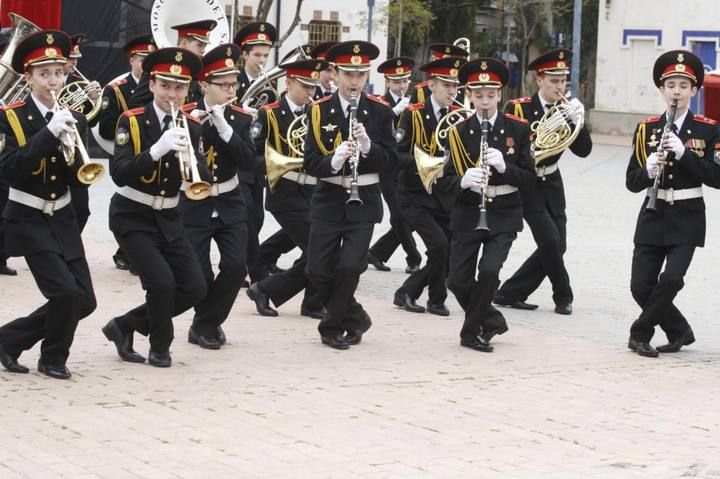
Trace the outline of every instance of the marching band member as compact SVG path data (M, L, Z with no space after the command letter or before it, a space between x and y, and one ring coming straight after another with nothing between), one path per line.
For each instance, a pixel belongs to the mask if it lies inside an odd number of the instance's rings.
M4 231L2 213L7 202L9 186L4 178L0 174L0 275L15 276L17 275L17 271L7 265L7 259L8 259L5 248ZM7 45L7 41L0 44L0 56L5 50Z
M424 313L427 309L415 303L427 285L428 291L427 312L445 317L450 314L445 302L447 295L446 282L451 233L450 228L451 213L454 205L455 192L441 184L436 184L429 195L420 177L415 157L415 147L430 156L442 156L435 133L438 122L451 111L457 108L453 103L457 95L459 69L465 62L465 58L448 56L422 65L419 70L426 72L431 93L425 103L414 104L404 113L397 131L404 132L398 147L400 173L398 179L400 208L411 228L419 234L426 246L427 263L411 275L395 293L393 303L409 312Z
M85 36L84 34L78 34L70 36L71 42L71 50L67 61L63 67L65 75L64 85L74 82L81 81L84 79L77 73L77 65L80 58L82 58L82 54L80 50L80 44L84 42Z
M374 44L362 41L347 41L334 46L327 52L326 60L335 64L338 69L338 90L333 95L315 102L310 112L305 148L304 166L308 173L321 179L316 188L311 201L311 227L308 248L308 276L320 295L327 311L318 327L322 342L332 348L347 349L352 345L360 343L363 335L371 325L370 317L354 297L360 274L367 269L367 253L373 230L373 224L381 221L383 212L379 185L379 172L393 167L395 159L395 142L392 132L393 113L387 104L362 92L368 78L371 60L377 57L379 50ZM358 194L349 197L347 189Z
M524 310L535 310L537 305L525 303L526 299L539 287L546 276L552 284L555 313L566 315L572 314L573 293L563 257L566 250L566 226L565 199L563 182L558 166L562 152L536 163L536 187L523 194L523 214L538 247L523 264L500 288L494 303ZM532 123L542 118L546 111L556 103L563 101L572 54L570 50L556 50L541 55L528 65L528 69L535 70L539 91L532 96L511 101L514 114ZM587 157L592 151L592 141L588 129L584 126L570 147L571 152L581 157ZM575 106L578 115L584 115L584 106L575 98L569 102Z
M273 214L282 229L304 253L287 271L274 274L250 286L246 293L255 302L258 313L265 316L277 316L278 312L269 305L270 300L277 308L304 289L305 294L300 311L301 315L321 320L323 313L323 303L307 280L306 270L308 241L310 234L310 201L317 183L317 178L300 169L286 172L277 182L273 190L269 188L266 200L266 209ZM259 112L256 130L255 147L258 155L271 154L273 150L288 158L298 158L297 154L291 150L286 140L288 128L297 117L306 114L317 84L320 72L327 68L327 61L313 59L282 64L286 74L287 92L281 96L280 101L266 106ZM272 150L266 151L266 142Z
M29 315L15 320L0 327L0 361L7 370L14 373L28 373L28 368L17 363L19 355L42 340L38 370L52 378L67 379L72 376L66 364L78 322L97 307L76 213L70 205L71 199L70 185L78 182L77 169L82 162L76 159L71 167L61 151L61 141L68 142L69 136L78 133L83 142L87 131L87 122L82 114L58 107L53 96L62 88L64 76L63 67L70 52L70 39L64 32L48 30L31 34L18 45L13 55L12 68L23 75L31 90L28 100L7 106L0 113L0 176L9 186L9 198L3 212L7 254L11 256L24 256L39 289L48 301Z
M239 77L239 85L237 93L238 99L242 98L246 91L254 81L261 77L264 70L269 60L269 56L278 33L272 24L265 22L254 22L246 25L235 35L234 43L242 48L242 52L243 68ZM268 95L263 104L270 104L277 100L269 90L265 90L261 93Z
M317 100L333 94L336 87L337 72L335 67L332 63L328 63L328 67L320 73L319 84L316 89L313 100ZM338 43L334 41L319 43L311 50L311 57L320 60L325 60L325 55L329 49Z
M383 196L390 212L390 230L378 239L370 249L368 255L368 261L379 271L390 271L389 267L385 264L400 244L406 253L406 273L412 273L418 270L421 262L421 257L412 234L412 229L402 214L399 204L398 194L397 171L393 170L381 174L380 184ZM381 98L389 104L395 116L394 124L397 137L397 128L401 117L409 104L409 99L406 95L409 87L410 77L415 62L410 58L398 57L389 59L378 66L377 71L383 73L386 81L387 91Z
M509 73L504 63L494 58L478 58L467 63L460 69L460 82L466 85L468 98L476 108L476 113L450 130L449 141L451 157L445 168L445 180L451 183L458 194L452 213L451 227L452 233L448 286L465 312L465 320L460 334L462 346L484 352L494 351L490 341L494 335L506 332L508 328L504 316L491 305L499 280L499 272L519 231L523 228L521 193L531 187L535 177L529 142L530 129L527 121L498 111L498 105L502 98L502 88L508 81Z
M642 311L631 327L628 347L643 357L657 357L659 353L673 353L696 341L692 329L673 301L684 285L684 277L689 267L696 248L704 246L706 223L702 184L720 189L720 137L716 121L691 113L689 103L703 83L704 75L703 62L690 51L674 50L660 55L654 64L653 79L668 107L663 115L651 117L640 122L635 131L632 152L626 174L626 187L631 191L649 197L657 181L658 190L654 208L648 209L649 198L644 199L636 223L631 274L631 293ZM667 344L653 348L650 344L656 325L660 325L668 340ZM672 102L677 102L673 112Z
M201 67L201 58L190 51L178 48L164 48L153 52L143 61L143 70L149 77L149 87L154 99L144 107L127 111L119 118L115 143L115 154L111 162L111 176L119 188L110 201L109 225L119 245L137 271L146 294L146 302L122 315L111 320L101 330L114 343L122 360L132 362L144 362L145 358L133 350L133 331L149 336L150 350L148 361L152 366L171 367L170 345L173 339L173 318L198 303L207 293L206 283L197 256L184 231L182 214L178 205L182 178L180 164L183 160L176 153L183 152L191 164L195 157L204 159L200 148L202 127L192 116L182 113L188 129L174 124L179 119L172 116L173 106L178 106L187 95L189 84L197 75Z
M429 44L430 62L451 56L454 57L460 57L467 60L470 54L463 48L451 44L441 43ZM431 94L429 87L429 79L416 85L411 93L410 104L424 103ZM464 93L460 88L455 99L457 105L463 105Z

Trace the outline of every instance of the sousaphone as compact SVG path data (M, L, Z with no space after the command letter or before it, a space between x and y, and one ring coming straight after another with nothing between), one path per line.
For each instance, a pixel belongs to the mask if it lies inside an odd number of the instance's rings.
M208 51L213 48L222 44L230 42L229 27L225 12L225 2L218 0L155 0L151 9L151 32L158 48L173 47L177 45L178 36L177 31L172 29L171 26L203 20L216 20L217 26L209 33L209 40Z

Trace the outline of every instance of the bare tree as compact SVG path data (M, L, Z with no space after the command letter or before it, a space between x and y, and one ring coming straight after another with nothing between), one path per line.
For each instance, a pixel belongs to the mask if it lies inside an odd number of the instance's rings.
M276 45L279 49L282 45L298 26L302 20L301 15L301 11L304 0L297 0L294 17L291 23L283 34L279 36ZM274 0L258 0L255 18L256 21L267 21L270 11L274 3Z

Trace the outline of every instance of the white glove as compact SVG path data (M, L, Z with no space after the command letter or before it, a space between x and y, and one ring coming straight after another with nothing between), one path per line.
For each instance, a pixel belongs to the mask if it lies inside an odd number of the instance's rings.
M331 160L331 165L333 172L339 171L343 166L345 162L349 157L351 153L352 148L351 144L347 141L340 144L336 149L333 157Z
M360 152L361 154L366 155L369 153L371 146L371 140L367 134L363 124L356 122L353 130L353 134L358 143Z
M47 127L54 137L59 138L62 133L69 133L77 122L68 109L62 109L54 113L52 118L48 123Z
M659 167L659 159L657 153L653 153L646 159L646 168L649 178L653 179L657 176Z
M190 112L190 116L201 122L205 121L207 116L204 110L196 109L195 109Z
M102 87L97 81L93 81L88 85L87 90L88 96L91 100L96 101L99 97L102 91Z
M663 141L663 147L666 151L670 151L674 152L676 160L679 160L685 152L685 147L682 142L674 133L670 133L665 141Z
M171 151L178 151L187 146L187 140L184 129L179 127L172 127L165 131L158 141L150 148L150 154L154 161L158 161L165 155Z
M229 141L232 136L233 130L229 124L224 116L224 111L225 107L220 105L216 105L211 107L211 111L210 116L213 124L222 140L226 143Z
M484 170L481 168L468 168L460 181L461 188L466 189L470 189L474 187L480 187L486 185L486 178Z
M256 118L258 110L249 106L249 104L253 99L251 98L247 100L242 104L242 108L252 114L253 118Z
M585 108L583 104L576 98L572 98L569 102L578 113L578 117L584 117L585 113Z
M489 165L495 168L500 174L504 173L506 169L506 164L502 152L495 148L488 148L487 160Z
M399 116L409 105L411 100L407 97L403 97L392 109L395 115L395 116Z

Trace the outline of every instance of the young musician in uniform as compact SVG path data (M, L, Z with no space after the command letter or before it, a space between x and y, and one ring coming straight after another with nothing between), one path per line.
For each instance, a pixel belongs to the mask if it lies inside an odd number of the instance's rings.
M538 247L511 277L505 281L493 301L497 304L525 310L537 310L537 305L526 303L528 296L534 292L546 277L551 281L556 313L566 315L572 314L573 293L563 257L566 250L566 206L563 182L558 166L562 152L535 162L536 176L535 187L523 194L523 214ZM547 110L554 105L566 101L564 97L572 52L568 50L556 50L541 55L528 65L528 69L535 70L539 90L533 96L514 100L510 104L515 115L532 123L541 119ZM583 126L578 135L569 147L576 156L587 157L592 151L592 142L588 129ZM574 108L576 118L584 117L584 107L576 97L569 101ZM569 127L574 128L574 122Z
M308 173L320 179L313 195L310 208L311 222L307 270L310 280L317 290L327 311L318 327L322 342L332 348L345 349L360 342L363 335L371 325L370 317L354 297L360 274L367 269L367 253L373 230L373 224L381 221L383 212L379 184L379 172L393 167L396 153L392 129L393 112L387 104L362 92L367 80L371 60L377 57L379 50L374 44L362 41L346 41L332 47L327 53L326 60L335 63L338 69L338 92L314 103L309 114L308 131L305 143L304 166ZM351 157L358 159L356 168L348 161Z
M448 284L465 313L465 320L460 334L462 346L484 352L494 351L489 341L497 334L503 334L508 329L504 316L491 305L499 280L499 272L519 231L523 228L521 194L531 187L535 176L530 151L529 135L530 129L527 121L500 112L497 107L502 98L502 88L508 81L509 73L504 63L494 58L478 58L467 63L460 69L460 80L466 87L468 98L476 108L475 114L450 130L449 137L450 159L445 168L445 181L451 183L458 194L452 213L452 240Z
M27 373L29 369L18 363L19 355L42 340L38 370L52 378L67 379L72 376L66 364L78 321L95 311L96 303L91 278L85 255L76 214L71 205L70 185L78 183L77 171L82 162L77 157L70 167L61 147L61 139L70 145L68 136L77 133L81 142L87 134L87 122L82 114L58 107L53 96L62 88L64 76L63 68L70 51L70 39L64 32L48 30L31 34L17 46L12 59L12 69L23 75L31 90L28 100L9 105L0 111L0 176L9 186L9 197L3 211L7 255L24 256L38 288L48 301L29 315L15 320L0 327L0 363L12 373ZM67 150L79 157L79 151L72 146L66 146Z
M454 57L460 57L467 60L469 53L463 48L451 44L441 43L429 44L430 62L451 56ZM410 100L410 104L425 103L431 94L429 86L429 79L416 85L411 92ZM460 88L455 99L458 106L462 106L464 99L464 92Z
M333 94L336 88L337 71L335 67L332 63L328 63L328 67L320 73L319 84L316 88L315 94L312 100L317 100ZM311 57L320 60L325 60L325 55L329 49L338 43L334 41L319 43L311 50Z
M424 156L443 157L435 135L436 128L441 119L457 107L452 103L457 94L459 69L465 62L464 58L448 56L425 64L419 68L428 75L428 86L431 92L426 102L411 105L403 115L397 130L403 134L398 145L398 194L401 211L410 226L422 239L426 246L427 263L411 275L395 293L393 303L409 312L422 313L427 309L416 303L426 286L428 290L427 312L441 316L450 315L445 303L447 296L446 282L451 233L450 228L451 213L454 205L455 192L441 184L433 185L430 194L424 185L417 165L416 150Z
M690 51L674 50L660 55L654 64L653 79L668 107L664 114L641 121L635 130L632 154L626 171L626 187L634 193L642 192L644 198L636 223L631 274L631 291L633 297L642 310L639 317L631 326L628 347L643 357L657 357L659 353L673 353L695 341L694 333L686 319L674 303L674 299L684 285L684 277L689 267L696 248L704 246L706 223L702 184L720 189L720 137L716 121L693 114L688 105L703 83L704 70L702 61ZM650 344L656 325L660 325L668 340L667 344L653 348ZM657 183L657 196L653 206L650 198Z
M119 118L111 169L112 180L120 187L110 200L109 225L119 245L137 271L146 294L144 303L107 323L102 330L108 340L113 341L122 360L132 362L144 362L145 358L133 350L133 331L148 336L150 344L149 364L159 367L171 367L170 345L173 339L173 318L198 303L207 293L206 282L196 254L185 234L182 213L178 206L182 180L181 163L187 158L188 167L207 172L201 147L202 126L188 114L177 112L187 94L189 84L197 75L201 67L201 58L190 51L178 48L164 48L153 52L143 61L143 70L150 78L148 85L154 99L144 107L127 111ZM187 128L175 124L184 120Z
M397 169L381 173L380 184L383 196L390 212L390 230L378 239L371 247L368 254L368 261L379 271L390 271L389 267L385 264L401 244L406 254L406 273L410 274L418 270L421 261L421 257L412 234L412 229L402 214L398 197ZM411 58L398 57L389 59L378 66L377 71L383 73L386 81L387 91L381 98L391 106L395 117L394 124L396 131L396 139L401 136L397 129L401 118L410 101L407 95L412 69L415 63Z

